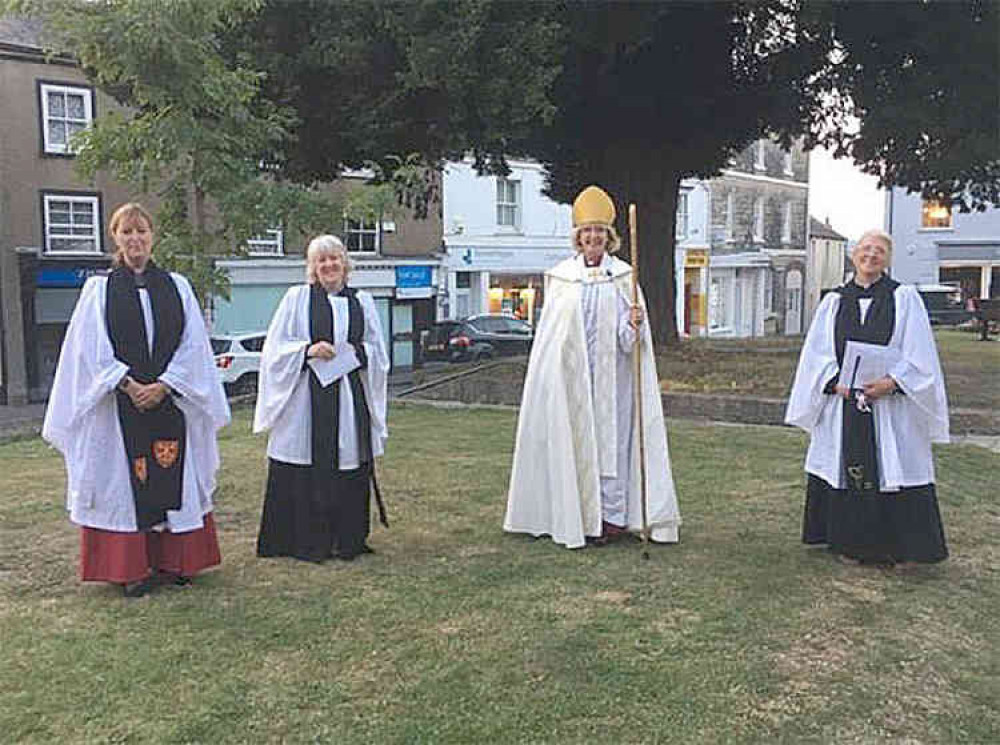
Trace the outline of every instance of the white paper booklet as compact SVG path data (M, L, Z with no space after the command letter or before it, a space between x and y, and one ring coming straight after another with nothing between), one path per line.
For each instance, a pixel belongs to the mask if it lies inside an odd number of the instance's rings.
M317 358L310 358L308 362L323 387L328 387L331 383L358 368L360 364L353 346L346 342L335 347L335 356L329 360Z
M846 346L838 382L845 387L854 388L859 388L887 375L898 362L900 358L898 351L890 347L848 340Z

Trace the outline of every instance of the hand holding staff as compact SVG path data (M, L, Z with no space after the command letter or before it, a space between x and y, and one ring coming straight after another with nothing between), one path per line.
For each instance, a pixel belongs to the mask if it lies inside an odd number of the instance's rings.
M641 536L643 543L643 559L649 559L648 547L649 535L645 457L645 450L641 385L642 379L641 358L639 325L642 319L641 308L639 304L639 253L637 235L637 213L635 204L629 204L629 221L632 267L631 279L632 301L631 318L633 327L637 330L633 353L633 384L634 424L638 430L641 509L642 523Z

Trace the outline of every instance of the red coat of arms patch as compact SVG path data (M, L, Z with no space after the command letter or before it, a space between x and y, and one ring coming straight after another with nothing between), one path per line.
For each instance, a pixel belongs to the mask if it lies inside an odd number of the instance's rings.
M176 440L155 440L152 446L153 454L157 463L161 468L166 469L172 467L177 460L179 453L179 442Z

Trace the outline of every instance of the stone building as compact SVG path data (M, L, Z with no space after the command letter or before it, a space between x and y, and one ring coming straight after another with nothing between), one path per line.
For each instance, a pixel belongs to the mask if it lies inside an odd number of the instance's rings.
M767 138L753 143L732 159L722 175L708 182L710 193L710 281L708 297L708 333L713 336L754 337L770 334L798 334L803 332L803 298L807 237L808 155L797 142L789 151Z

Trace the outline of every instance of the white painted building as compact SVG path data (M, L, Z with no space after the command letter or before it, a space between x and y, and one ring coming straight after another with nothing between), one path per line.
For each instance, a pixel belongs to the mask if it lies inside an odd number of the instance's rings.
M531 321L543 301L543 272L574 253L570 244L571 208L555 202L542 194L545 175L541 165L527 161L508 161L511 171L507 177L477 175L470 157L463 161L446 164L443 176L443 225L447 287L439 294L448 300L438 306L439 319L458 318L488 312L517 314Z
M447 164L443 176L443 227L446 252L443 264L447 271L440 276L446 284L439 288L438 319L459 318L480 313L512 313L532 321L544 301L544 272L574 253L570 237L572 224L571 207L551 200L543 194L545 175L542 165L525 160L509 160L511 171L507 177L477 175L471 158ZM678 203L676 259L677 272L676 285L678 332L690 330L692 314L703 313L708 286L708 188L696 179L682 182ZM648 295L657 290L647 284L644 289Z
M956 210L924 200L918 193L909 194L897 186L886 193L885 229L893 238L894 246L891 271L894 278L900 281L919 285L930 284L945 284L961 288L963 297L993 298L1000 297L1000 207L963 214Z

